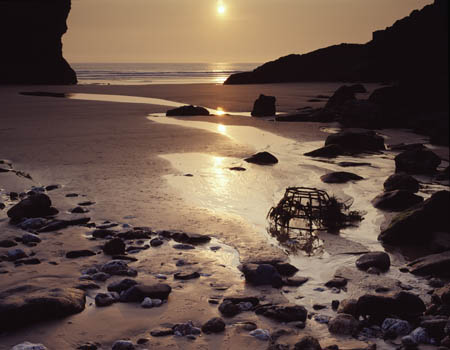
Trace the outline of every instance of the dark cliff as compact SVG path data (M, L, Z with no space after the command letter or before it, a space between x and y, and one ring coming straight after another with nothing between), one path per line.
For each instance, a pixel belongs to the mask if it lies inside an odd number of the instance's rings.
M275 83L280 82L321 81L399 82L406 84L412 81L419 81L426 84L432 84L440 89L448 89L448 0L435 0L434 4L426 6L421 10L414 10L410 16L396 22L393 26L374 33L373 38L369 43L361 45L351 44L343 44L322 49L302 55L290 55L265 64L257 68L252 72L240 73L230 76L225 84Z
M0 84L77 84L76 74L64 58L62 54L62 36L67 30L66 21L71 8L71 0L0 0Z

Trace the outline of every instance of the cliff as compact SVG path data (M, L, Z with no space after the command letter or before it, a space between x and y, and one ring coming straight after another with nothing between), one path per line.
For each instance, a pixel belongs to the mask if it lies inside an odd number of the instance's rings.
M1 49L0 60L0 84L76 84L77 80L75 72L63 57L61 36L67 31L66 21L71 8L71 0L60 0L56 1L46 0L0 0L0 45Z
M265 64L257 68L252 72L234 74L227 79L226 84L275 83L284 82L320 81L399 82L406 84L412 81L419 81L426 84L438 85L440 89L448 89L448 0L437 0L432 4L427 6L420 10L413 11L410 16L396 22L393 26L374 33L371 41L363 45L351 44L344 44L329 47L301 55L290 55Z

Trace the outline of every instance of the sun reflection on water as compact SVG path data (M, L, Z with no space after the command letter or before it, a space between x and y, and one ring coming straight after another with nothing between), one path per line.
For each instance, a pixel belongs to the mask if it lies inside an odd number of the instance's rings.
M227 132L226 126L221 124L218 124L217 128L218 132L225 135Z
M221 116L225 115L225 112L223 108L221 107L217 107L216 114L219 116Z

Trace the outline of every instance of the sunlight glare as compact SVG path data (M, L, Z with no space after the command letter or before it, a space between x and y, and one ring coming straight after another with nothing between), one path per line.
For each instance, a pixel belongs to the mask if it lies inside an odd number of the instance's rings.
M219 124L217 127L219 133L224 134L226 134L226 127L225 125Z
M224 4L219 4L217 8L218 14L221 15L225 14L226 10L226 8Z
M225 112L222 107L218 107L216 112L218 116L222 116L225 115Z

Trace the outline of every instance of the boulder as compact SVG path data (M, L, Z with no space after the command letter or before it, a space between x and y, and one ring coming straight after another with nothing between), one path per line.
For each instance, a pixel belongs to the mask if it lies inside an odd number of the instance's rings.
M275 320L281 322L291 322L300 321L305 322L307 318L308 313L306 309L302 306L298 305L270 305L266 306L263 306L256 309L255 313Z
M283 285L283 281L281 276L275 267L271 265L267 264L244 264L242 267L242 271L244 275L247 282L253 285L270 285L275 288L279 288Z
M333 172L322 176L321 177L322 182L327 183L345 183L351 181L356 181L363 180L364 178L355 174L348 172Z
M114 296L109 293L100 293L95 296L95 303L97 307L104 307L109 306L118 301Z
M404 336L410 334L412 330L411 325L407 321L399 319L387 318L383 321L383 322L381 327L384 332L388 332L397 336Z
M0 292L0 330L14 329L28 325L38 323L47 320L55 319L78 313L84 310L85 306L85 295L84 291L73 288L56 288L52 289L31 285L24 285Z
M206 322L202 327L202 332L207 333L205 334L214 333L219 333L224 331L225 329L225 323L222 318L215 317Z
M303 336L300 341L295 344L294 349L295 350L322 350L322 348L320 344L317 339L311 336Z
M341 146L333 144L329 145L304 154L305 156L314 157L331 158L335 158L341 155L344 155L345 153L344 149Z
M356 317L357 313L357 302L359 302L355 299L345 299L341 301L338 308L337 313L340 313L349 314L355 317Z
M118 238L113 238L104 244L103 248L102 248L104 253L108 255L120 255L125 253L125 244L122 239Z
M423 202L424 198L408 191L400 190L393 190L395 191L385 192L379 195L372 200L374 207L381 210L398 212L396 211L403 211L416 205Z
M51 207L52 204L50 198L46 195L42 193L36 193L38 194L31 195L26 198L22 200L7 211L7 215L13 220L20 220L24 218L34 218L55 215L55 209Z
M254 102L254 106L251 115L256 117L273 116L276 114L276 98L272 96L266 96L262 94L261 94L258 99Z
M363 270L367 270L372 267L377 268L382 271L387 271L390 267L390 258L388 254L384 252L372 252L363 255L357 259L356 264L357 268Z
M336 134L333 134L328 136L325 142L325 146L330 145L338 145L345 151L351 153L356 153L375 152L384 151L385 149L384 139L371 130L361 129L347 129L343 131Z
M432 232L445 232L448 228L448 209L450 205L450 191L441 191L434 194L422 203L406 211L401 213L394 217L388 227L381 232L378 238L382 242L395 245L402 244L419 244L429 242L432 237Z
M426 149L415 149L411 150L408 150L401 153L395 157L396 171L398 173L402 172L412 174L431 174L435 173L438 166L440 165L441 161L440 157L430 150Z
M278 163L278 159L274 156L268 152L260 152L255 154L248 158L244 159L246 162L261 165L271 165L276 164Z
M206 109L207 108L190 105L188 106L184 106L170 110L166 111L166 116L209 116L210 114L208 110Z
M355 94L355 90L353 87L349 86L340 86L334 93L330 98L326 104L325 107L327 109L334 109L342 107L347 101L355 100L356 99Z
M413 193L417 193L420 188L420 184L415 178L410 175L402 173L398 173L390 176L384 183L384 190L389 192L391 191L400 190L407 191Z
M137 281L130 279L126 278L128 279L125 279L118 281L112 283L107 286L107 290L111 292L116 292L120 294L122 292L127 290L133 286L138 284Z
M134 350L135 348L132 342L127 340L118 340L114 342L112 346L112 350Z
M418 275L434 275L444 277L450 277L450 250L442 253L429 255L415 260L408 264L409 270L412 273Z
M131 287L122 294L121 295L120 300L123 302L135 302L140 303L147 297L152 299L156 299L167 300L172 289L169 285L165 284L155 284L151 285L135 285Z
M219 311L226 317L232 317L238 314L242 311L237 304L236 304L229 300L224 300L219 306Z
M349 314L339 313L329 321L328 325L328 329L330 333L334 334L343 335L355 335L357 332L359 327L359 323L353 316Z

